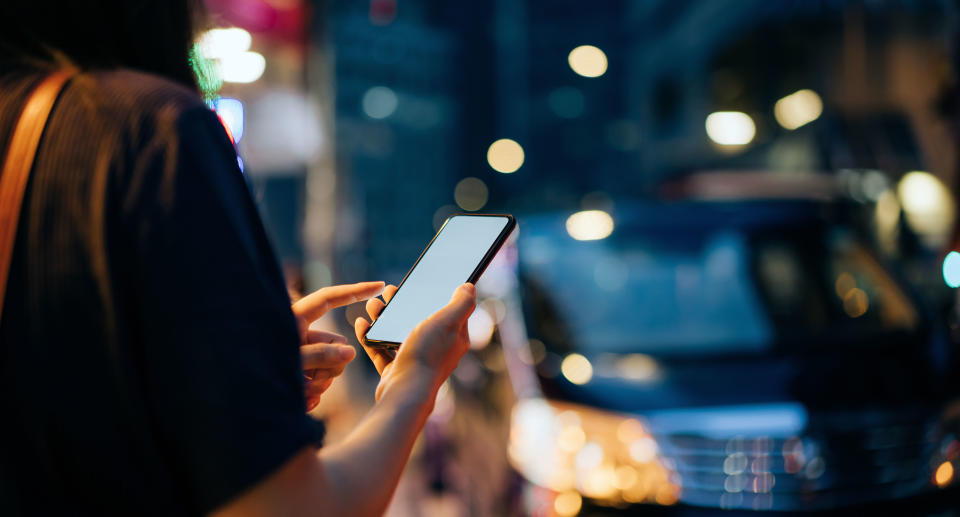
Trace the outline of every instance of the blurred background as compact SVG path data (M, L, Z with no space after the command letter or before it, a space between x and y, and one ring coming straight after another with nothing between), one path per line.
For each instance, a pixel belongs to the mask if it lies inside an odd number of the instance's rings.
M593 515L636 513L695 515L838 510L863 514L958 515L960 452L960 346L955 289L960 283L960 247L955 232L960 132L960 3L946 0L492 0L484 3L423 0L206 0L210 28L197 38L198 66L213 71L201 85L237 144L243 168L294 293L365 279L398 283L443 221L455 212L508 212L518 217L519 229L480 282L481 303L470 323L472 349L445 385L388 514L392 516ZM329 427L328 444L346 435L371 404L376 372L358 359L314 411ZM335 312L323 324L349 336L360 305Z

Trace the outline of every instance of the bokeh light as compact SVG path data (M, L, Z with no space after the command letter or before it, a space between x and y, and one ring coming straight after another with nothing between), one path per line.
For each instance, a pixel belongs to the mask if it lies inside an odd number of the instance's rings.
M486 347L490 342L495 329L495 322L488 312L479 306L470 316L467 323L470 346L473 349L481 349Z
M480 179L473 177L467 177L457 183L454 192L454 198L458 206L466 211L475 211L479 210L486 205L488 198L488 189L485 183Z
M835 285L835 291L842 300L850 290L856 287L856 282L853 276L847 272L842 272L837 278Z
M657 379L660 374L660 367L656 360L651 356L644 354L635 353L633 354L627 354L619 358L616 363L615 368L621 378L638 382L648 382Z
M234 27L232 28L217 28L206 31L198 40L200 52L203 57L210 59L222 59L248 51L250 49L252 38L249 32L241 28Z
M582 480L582 485L583 493L587 496L600 499L604 499L612 497L616 492L616 476L614 468L610 464L606 464L593 469L586 473Z
M519 350L520 360L526 364L531 365L539 364L546 356L546 351L544 343L537 339L530 339L527 343L527 347Z
M554 509L559 517L570 517L575 515L580 511L582 504L582 497L576 492L572 491L569 491L558 494L554 502Z
M230 55L216 60L218 73L224 82L240 83L250 83L255 81L261 77L265 70L266 62L264 56L256 52L249 51Z
M235 144L241 140L244 132L244 108L243 104L240 100L233 98L220 98L213 101L213 106L224 125L228 130L232 139Z
M939 465L935 472L934 481L939 487L944 487L950 483L954 476L954 467L948 460Z
M896 248L896 239L900 222L900 201L897 200L897 196L892 189L886 189L877 200L877 205L874 211L874 217L877 223L877 230L880 234L881 243L885 246L887 250L892 250Z
M586 436L582 428L578 425L571 425L563 428L557 438L558 447L563 451L569 453L575 453L580 450L586 441Z
M822 113L823 105L820 96L812 90L802 89L777 101L774 108L774 114L777 121L784 129L794 130L819 118Z
M865 314L869 306L868 296L862 289L856 288L851 288L843 297L843 307L846 314L852 318L856 318Z
M589 471L601 465L604 457L604 451L602 446L595 442L587 442L576 455L574 461L575 466L578 470L585 471Z
M945 284L952 288L960 287L960 254L956 251L951 251L945 256L942 267L942 273Z
M487 154L487 160L491 168L502 173L512 173L516 171L523 165L525 157L523 148L514 140L503 138L494 142L489 146Z
M260 78L265 71L266 63L264 56L256 52L249 51L252 40L250 33L242 28L234 27L230 28L217 28L209 30L202 34L198 40L198 48L201 56L206 59L214 60L214 64L218 77L226 82L241 83L248 83L253 82Z
M575 384L585 384L590 381L593 375L593 367L587 358L582 355L574 353L564 358L561 364L561 371L565 378Z
M568 61L569 65L574 72L584 77L595 78L603 75L606 71L608 66L608 62L606 54L600 49L591 45L583 45L575 48L568 54Z
M913 230L919 234L925 243L933 247L943 245L948 237L953 221L955 211L954 200L947 187L934 175L924 171L912 171L907 173L902 177L897 186L897 192L907 222Z
M633 486L639 478L636 469L628 465L622 465L616 468L615 472L614 487L620 490L626 490Z
M647 433L642 424L636 419L631 418L623 421L617 427L616 435L619 440L626 444L632 443L636 440L647 436Z
M936 200L944 186L940 180L930 173L923 171L912 171L905 174L900 181L898 185L898 193L903 204L904 209L910 212L918 213L931 210L930 203Z
M717 144L728 146L739 146L749 144L754 139L756 132L756 127L752 118L745 113L734 111L722 111L712 113L706 118L705 127L708 137Z
M653 461L656 457L658 450L656 443L653 439L648 436L645 436L637 439L629 444L629 453L631 458L638 463L647 463Z
M364 94L361 103L364 113L369 117L375 119L383 119L388 117L394 113L398 106L398 98L394 91L388 87L382 86L376 86L367 90Z
M257 171L268 171L287 170L310 163L322 154L328 142L320 113L320 108L312 97L304 92L293 89L268 88L245 102L246 110L244 137L245 143L244 156L251 168Z
M611 234L614 228L614 222L612 217L607 212L600 210L586 210L572 214L566 221L566 229L569 235L574 239L583 241L592 240L597 240L605 238Z

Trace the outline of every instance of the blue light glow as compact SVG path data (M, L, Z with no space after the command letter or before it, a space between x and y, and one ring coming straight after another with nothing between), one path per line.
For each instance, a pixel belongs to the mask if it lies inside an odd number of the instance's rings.
M960 254L956 251L951 251L946 256L943 262L942 271L943 277L946 285L952 288L960 287Z
M244 107L241 101L237 99L224 97L213 101L214 108L223 122L228 128L233 137L235 143L239 143L243 135L244 129Z
M790 402L736 406L723 406L675 409L649 412L646 416L649 427L657 433L695 433L714 438L723 439L738 435L751 436L766 436L780 438L795 436L803 432L808 422L808 414L803 404Z

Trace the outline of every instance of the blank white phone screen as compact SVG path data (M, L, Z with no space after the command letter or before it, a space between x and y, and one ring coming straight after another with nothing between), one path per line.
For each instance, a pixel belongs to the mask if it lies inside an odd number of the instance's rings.
M509 222L507 217L458 215L450 218L436 237L367 334L367 339L399 343L404 342L415 326L448 303L457 287L467 281Z

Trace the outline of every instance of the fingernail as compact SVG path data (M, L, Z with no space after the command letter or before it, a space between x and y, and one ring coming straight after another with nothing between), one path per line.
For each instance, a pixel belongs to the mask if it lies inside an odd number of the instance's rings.
M475 294L475 286L470 283L466 283L461 286L461 287L467 294L471 295Z

